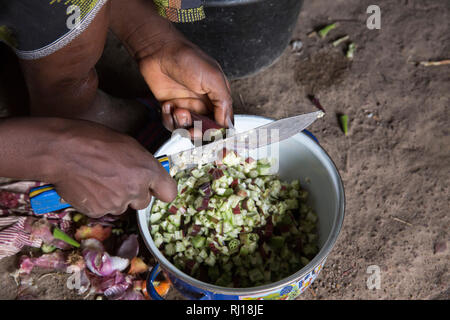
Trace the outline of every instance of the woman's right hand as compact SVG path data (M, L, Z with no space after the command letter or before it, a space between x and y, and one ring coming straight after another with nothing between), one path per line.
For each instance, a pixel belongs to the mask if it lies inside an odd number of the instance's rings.
M24 118L22 119L8 119L0 121L0 146L3 151L3 156L0 155L0 176L22 179L35 180L53 184L61 197L79 211L91 217L100 217L106 214L120 214L126 211L129 206L135 209L142 209L148 206L152 195L163 201L170 202L177 196L176 183L153 156L133 138L89 121L72 120L53 118Z
M54 184L58 193L63 199L81 212L92 217L98 217L108 214L121 214L126 211L129 206L137 210L146 208L149 204L152 195L163 201L170 202L176 197L177 193L176 183L154 157L134 139L129 136L121 134L96 124L88 122L83 122L60 135L52 151L54 159L54 170L49 170L52 184Z

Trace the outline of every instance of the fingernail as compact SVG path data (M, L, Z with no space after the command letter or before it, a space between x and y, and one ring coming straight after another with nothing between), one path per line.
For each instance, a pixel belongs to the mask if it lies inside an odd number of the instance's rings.
M174 115L175 121L178 127L185 127L186 125L186 119L185 117L181 117L178 115Z
M171 112L171 106L172 108L171 104L165 104L163 107L163 112L166 114L170 114Z

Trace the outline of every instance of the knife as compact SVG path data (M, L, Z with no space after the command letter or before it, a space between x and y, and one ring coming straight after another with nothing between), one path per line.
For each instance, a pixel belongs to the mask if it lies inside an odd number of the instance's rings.
M318 111L282 119L256 128L242 133L234 134L234 127L231 125L226 138L207 144L169 155L163 155L156 158L160 163L170 174L193 166L211 162L217 159L218 155L224 148L228 150L236 150L239 154L241 150L252 150L282 141L302 131L312 124L317 119L323 117L324 112ZM71 207L71 205L65 202L57 193L52 185L46 185L40 187L31 189L29 194L31 206L34 212L39 215Z

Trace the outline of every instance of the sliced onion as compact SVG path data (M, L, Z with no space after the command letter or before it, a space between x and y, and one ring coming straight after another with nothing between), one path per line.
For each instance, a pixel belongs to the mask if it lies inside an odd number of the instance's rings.
M108 276L117 271L123 271L129 264L129 260L124 258L116 257L112 257L106 252L100 252L88 249L83 251L83 256L84 256L87 268L93 273L99 276Z
M212 192L211 191L211 187L209 182L207 182L203 184L200 187L200 191L207 197L209 197L210 196Z
M195 236L196 235L200 232L201 228L201 225L194 224L193 226L192 224L192 228L191 235Z
M209 208L209 200L211 200L207 197L204 197L202 201L202 203L200 207L196 209L198 210L196 211L208 210Z
M168 211L173 214L176 214L178 212L178 208L176 206L172 205L169 209Z
M212 175L215 180L220 179L223 175L224 177L224 174L222 170L220 169L214 169L214 172L213 170Z

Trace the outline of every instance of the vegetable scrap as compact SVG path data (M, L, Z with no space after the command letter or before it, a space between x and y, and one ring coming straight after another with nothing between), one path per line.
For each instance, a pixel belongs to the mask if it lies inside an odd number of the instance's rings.
M354 54L356 50L356 45L354 43L350 43L347 50L346 57L351 60L354 58Z
M435 254L445 252L447 248L447 245L445 240L441 241L439 241L434 244L433 253Z
M334 41L333 41L332 45L335 47L336 47L345 42L349 40L351 38L347 35L345 36L340 38Z
M396 217L393 217L391 216L392 219L398 222L405 224L409 226L413 226L412 224L408 222L403 220Z
M436 66L449 65L450 63L450 59L446 60L438 61L423 61L419 62L419 65L426 66L424 67Z
M319 109L325 113L326 112L324 108L321 104L318 98L313 95L308 95L308 98L314 105L315 106Z
M18 299L38 299L39 288L36 284L32 270L51 270L60 274L71 274L67 281L68 288L73 290L80 295L85 295L85 299L93 295L96 299L121 300L138 300L151 299L146 293L144 283L150 268L145 258L139 255L139 243L137 234L125 234L118 236L112 235L111 228L122 228L126 233L130 228L124 228L123 222L115 217L106 217L99 219L91 219L79 214L73 214L73 218L69 220L76 228L65 230L55 227L44 218L39 220L33 225L34 235L45 239L41 248L42 254L36 257L22 256L19 261L19 268L12 275L18 285ZM170 287L170 283L165 283L161 295L167 294ZM67 245L61 247L60 242ZM49 232L52 227L53 233ZM79 241L75 241L73 237Z
M53 237L71 245L77 248L80 247L80 244L65 233L61 230L59 228L55 227L53 231Z
M155 246L179 269L199 280L221 286L242 288L260 285L280 280L294 273L307 264L318 252L316 227L317 215L306 203L308 192L302 189L299 180L288 182L280 181L277 176L271 173L271 162L265 159L255 160L250 158L244 159L235 152L225 150L225 155L220 164L211 163L191 169L178 172L175 176L180 190L184 190L172 203L166 203L156 200L150 215L149 227Z
M141 259L143 258L135 257L131 260L130 267L130 268L128 272L130 274L138 274L146 272L149 268L147 264Z
M346 136L348 135L348 125L349 119L348 115L340 115L339 118L340 124L343 131Z
M109 238L111 234L112 228L110 227L103 227L103 226L99 224L94 226L90 226L84 225L77 229L76 233L75 234L75 239L79 241L92 238L96 239L100 241L103 241Z
M167 280L163 280L165 281L158 282L154 282L155 289L157 293L161 296L163 296L167 294L170 288L170 282Z
M321 38L325 38L331 30L335 29L338 25L337 23L333 23L326 26L319 30L318 33Z

